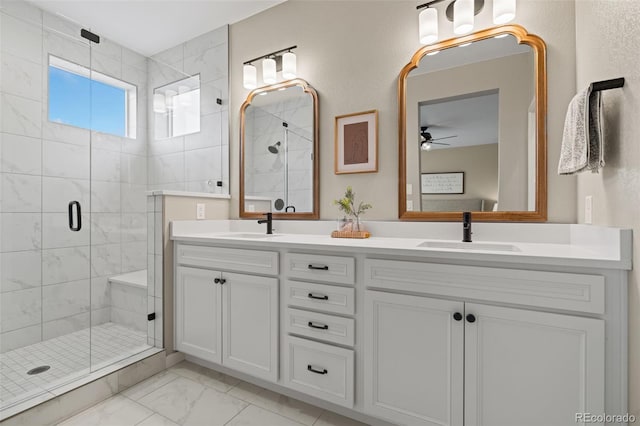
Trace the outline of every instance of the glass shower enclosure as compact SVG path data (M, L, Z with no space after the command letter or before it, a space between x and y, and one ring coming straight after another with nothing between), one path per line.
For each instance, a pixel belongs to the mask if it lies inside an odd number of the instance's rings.
M0 75L0 172L0 413L35 396L48 395L58 387L154 347L157 328L147 315L155 310L152 285L147 287L147 266L149 247L155 244L147 239L147 94L147 59L108 40L92 41L82 37L79 26L24 2L4 2L0 14L2 71Z

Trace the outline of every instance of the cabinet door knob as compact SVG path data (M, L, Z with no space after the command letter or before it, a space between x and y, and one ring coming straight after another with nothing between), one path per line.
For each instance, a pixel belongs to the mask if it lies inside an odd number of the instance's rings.
M226 283L226 279L222 278L219 280L220 284L224 284Z
M220 278L215 278L214 281L214 283L219 284L221 282Z
M466 320L470 323L474 323L476 321L476 317L472 314L469 314L466 316Z
M456 311L453 315L454 320L459 321L461 321L463 317L461 313L457 312Z

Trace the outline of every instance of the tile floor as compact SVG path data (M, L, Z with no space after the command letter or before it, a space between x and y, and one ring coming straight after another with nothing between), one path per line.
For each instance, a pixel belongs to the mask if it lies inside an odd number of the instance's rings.
M85 329L0 354L0 409L4 409L29 398L55 388L103 367L126 358L149 348L147 344L147 334L113 323L106 323L101 325ZM42 364L52 367L47 371L37 375L28 375L27 371Z
M185 361L146 380L62 422L58 426L173 426L178 425L237 426L360 426L364 424L333 413Z

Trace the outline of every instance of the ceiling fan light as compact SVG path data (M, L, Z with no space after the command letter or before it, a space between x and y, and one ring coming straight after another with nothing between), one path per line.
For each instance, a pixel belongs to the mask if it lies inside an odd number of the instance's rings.
M428 7L420 12L419 17L419 35L420 43L425 44L431 44L438 40L438 20L437 9Z
M474 26L474 12L475 4L474 0L455 0L454 5L454 11L453 15L454 19L454 33L458 35L466 34L472 31Z
M501 25L511 21L515 18L516 6L516 0L493 0L493 21L495 25Z

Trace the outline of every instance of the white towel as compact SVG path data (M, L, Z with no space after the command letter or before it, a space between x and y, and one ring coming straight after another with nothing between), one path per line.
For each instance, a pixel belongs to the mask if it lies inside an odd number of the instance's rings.
M604 146L602 126L602 104L599 90L593 93L590 86L576 95L570 103L566 116L558 171L559 175L568 175L590 170L594 173L598 173L599 169L604 167Z

